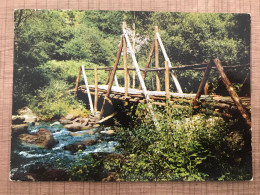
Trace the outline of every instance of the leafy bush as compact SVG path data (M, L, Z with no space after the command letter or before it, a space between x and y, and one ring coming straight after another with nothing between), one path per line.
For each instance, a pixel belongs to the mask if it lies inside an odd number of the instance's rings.
M241 167L234 163L233 157L238 152L244 150L244 146L241 143L241 139L245 142L251 141L245 138L240 136L238 142L234 142L234 140L231 136L233 121L228 122L217 116L213 116L212 111L205 112L208 114L201 114L193 115L191 106L189 106L171 105L169 114L162 110L157 110L156 114L161 130L155 128L150 117L147 117L144 106L139 106L137 113L139 120L132 125L131 129L119 128L120 146L123 150L125 157L125 162L121 168L120 177L127 181L164 181L173 180L200 181L208 179L233 179L250 178L250 171L239 172L233 167ZM232 170L233 175L228 177L225 174L229 175Z
M43 65L39 66L36 71L41 72L41 73L45 79L45 80L50 81L54 79L55 80L62 80L68 83L70 83L69 84L71 88L75 87L75 82L79 71L79 67L83 64L85 68L94 68L95 64L93 63L88 62L84 61L75 61L71 60L65 61L59 61L51 60L53 61L49 61ZM98 70L98 78L99 84L104 84L106 80L108 73L107 71L103 70ZM89 86L90 85L94 85L94 70L85 70ZM118 77L122 78L123 74L123 71L118 71L117 74ZM81 72L81 76L80 83L84 85L84 81L82 73ZM120 79L122 82L123 85L123 79Z
M49 120L53 118L59 118L68 114L72 112L77 115L80 116L87 116L89 112L85 108L79 101L75 99L75 97L70 94L68 85L63 81L55 80L51 80L50 84L44 88L37 91L37 96L34 96L31 100L30 106L33 111L43 120Z

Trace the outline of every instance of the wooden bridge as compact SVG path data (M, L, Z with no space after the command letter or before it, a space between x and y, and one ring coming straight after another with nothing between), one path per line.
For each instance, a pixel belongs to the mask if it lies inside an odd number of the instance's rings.
M98 97L103 97L104 98L100 113L100 118L102 118L104 111L104 106L106 102L112 104L111 98L124 101L126 105L130 102L137 103L143 103L147 104L150 113L156 126L159 128L156 118L154 114L152 105L166 106L170 103L177 102L187 102L195 108L199 107L198 100L199 100L203 103L212 104L216 110L238 110L249 126L251 126L250 109L251 105L250 98L245 97L241 98L236 93L224 71L224 69L231 69L245 66L249 67L249 64L244 65L222 66L221 62L217 59L213 59L208 63L190 65L174 66L173 68L169 59L158 31L158 27L155 27L155 36L144 68L139 68L135 55L126 30L126 25L123 23L123 32L116 59L113 67L102 67L86 68L82 65L79 69L79 73L77 78L74 92L75 96L79 92L87 94L91 112L95 113L97 110ZM177 71L179 70L192 70L196 71L200 70L204 70L204 75L196 94L183 93L182 89L173 71ZM217 69L222 80L230 96L229 97L202 95L203 88L207 92L207 82L209 75L211 69ZM156 91L148 91L146 87L145 80L146 74L149 72L155 72L156 82ZM130 88L130 71L136 72L139 82L139 88ZM108 75L104 85L98 85L98 70L103 70L108 71ZM124 70L124 87L120 87L117 80L116 71ZM94 71L95 85L89 85L85 71ZM164 56L165 63L165 67L159 67L159 46ZM162 70L165 76L164 81L165 90L161 91L161 86L159 74ZM175 93L170 91L170 77L172 78L177 90ZM127 63L127 53L130 53L134 67L130 68ZM155 56L155 67L149 67L153 53ZM79 86L79 81L82 73L84 79L85 85ZM123 54L123 67L118 66L122 52ZM93 105L92 96L94 96L94 107ZM245 83L248 78L248 75L243 82ZM114 82L116 86L112 86Z

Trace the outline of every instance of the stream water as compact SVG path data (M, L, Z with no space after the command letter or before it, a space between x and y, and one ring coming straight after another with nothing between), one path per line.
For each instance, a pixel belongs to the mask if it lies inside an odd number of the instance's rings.
M15 174L25 174L33 168L42 167L46 169L64 169L62 170L70 169L73 164L87 155L91 153L116 153L116 147L118 144L115 137L100 133L106 131L110 129L110 127L100 128L94 128L86 130L75 132L73 136L72 136L70 131L57 122L47 123L41 123L37 126L29 124L28 130L30 134L34 134L39 131L40 128L45 128L51 132L55 140L57 140L59 143L55 145L52 149L40 148L35 145L22 142L17 138L13 137L12 140L11 165L10 178ZM73 153L64 149L64 146L83 141L90 139L94 139L98 140L97 143L91 146L87 146L85 150ZM90 130L96 133L93 135L86 133Z

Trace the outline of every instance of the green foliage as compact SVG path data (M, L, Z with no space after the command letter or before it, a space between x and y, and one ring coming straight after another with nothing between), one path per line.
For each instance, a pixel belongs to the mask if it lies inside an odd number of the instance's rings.
M227 180L247 178L250 171L246 171L238 173L233 167L240 167L232 159L237 152L244 150L244 146L240 144L246 140L242 137L237 137L235 142L231 132L233 122L228 123L220 117L212 116L213 112L209 110L203 114L193 115L191 107L183 105L170 105L168 113L160 109L155 112L161 129L159 130L154 127L151 117L147 117L146 108L141 106L136 112L138 120L127 129L123 128L119 129L120 145L123 149L126 160L121 169L120 173L120 177L127 181L167 181L171 180L202 181L209 178L224 179L223 174L227 174L233 169L233 176L224 178Z
M103 165L102 161L95 160L91 155L91 153L83 158L81 158L77 159L73 166L71 170L72 180L79 181L97 181L98 178L103 176L100 171L102 171Z
M66 83L58 80L51 80L50 85L44 88L37 91L37 95L32 98L31 101L30 106L33 111L43 120L49 120L55 118L59 118L63 116L65 116L74 110L79 111L77 113L79 116L84 115L88 115L88 112L83 105L79 102L70 94L68 86Z
M250 36L250 23L238 21L238 18L244 17L244 19L249 20L247 15L223 14L211 14L207 13L203 14L193 13L161 13L157 12L152 14L151 20L153 25L159 24L160 33L167 51L171 51L173 52L168 52L169 58L176 63L186 64L206 62L211 58L214 57L224 60L228 60L236 62L239 61L248 61L249 47L243 47L243 45L248 45L248 40ZM242 32L236 31L237 27L236 25L243 26L243 36L239 34Z
M58 61L52 60L54 61L49 61L46 63L42 65L37 67L36 71L41 72L42 76L46 82L47 83L52 80L61 80L66 82L70 87L72 90L75 86L75 82L78 75L80 66L82 65L86 68L94 68L95 64L89 62L83 61L79 61L77 62L72 60L66 61ZM87 70L86 73L87 78L89 86L90 85L94 85L94 70ZM103 70L99 70L98 73L98 82L103 83L106 81L107 73L109 73ZM84 79L81 73L81 77L80 84L84 84Z

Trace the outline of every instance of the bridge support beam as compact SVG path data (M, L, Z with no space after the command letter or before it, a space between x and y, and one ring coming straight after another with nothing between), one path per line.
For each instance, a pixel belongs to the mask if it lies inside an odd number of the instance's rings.
M97 67L97 65L95 65L94 68L94 73L95 87L95 93L94 108L94 112L96 113L97 112L98 98L98 75L97 70L98 72Z
M204 73L204 75L199 87L194 100L194 104L193 105L195 109L198 105L198 101L202 93L202 91L204 87L206 82L207 82L209 75L211 69L213 64L213 63L212 59L208 64Z
M194 107L196 108L198 105L198 99L200 98L203 88L204 87L206 82L208 79L210 71L213 65L215 65L224 84L228 92L232 99L242 116L245 120L249 127L250 126L251 128L251 120L249 115L244 107L241 102L241 100L235 91L231 83L225 73L223 67L220 62L219 59L215 59L210 61L204 73L204 74L203 78L201 82L195 98L194 101Z
M152 55L153 57L153 53L155 46L155 40L154 40L151 47L147 60L145 66L145 68L148 68L151 61ZM144 80L145 80L146 74L145 70L143 73L143 77L142 75L143 79ZM139 85L139 90L141 90L142 89L141 82Z
M84 66L82 65L81 67L85 83L87 91L89 102L91 113L93 113L94 109L93 108L93 104L90 92L88 83L86 75Z
M159 49L158 40L156 34L158 31L158 26L155 26L155 67L158 68L159 68ZM156 71L156 89L157 91L161 91L160 83L159 72L160 71Z
M141 74L140 69L137 62L135 55L133 50L128 36L125 28L123 28L123 32L127 43L127 45L130 51L133 63L134 66L138 77L143 91L143 93L145 97L148 107L148 108L153 119L155 125L157 129L160 129L158 122L154 114L152 106L150 103L151 101L147 92L147 87L146 89L145 83ZM123 26L126 27L125 23Z
M169 62L168 63L168 65L171 69L171 66L172 68L171 63L169 59L163 44L158 31L157 33L156 31L156 35L160 46L165 59L165 61ZM173 79L178 92L181 93L183 93L182 89L177 79L171 70L171 74Z
M251 127L251 120L249 114L248 114L243 106L239 97L235 91L231 83L226 75L222 66L219 60L218 59L214 59L214 64L215 64L223 82L229 94L243 117L248 125L249 126Z
M106 101L109 97L109 96L113 83L117 68L117 64L118 65L121 54L122 49L123 45L123 38L122 36L119 48L116 59L114 65L113 69L111 73L111 77L110 78L108 87L106 95L105 95L103 103L101 108L100 115L100 120L102 117L104 112L104 108Z
M81 75L82 70L80 66L79 68L79 72L77 77L76 82L74 94L75 97L77 95L78 87Z

